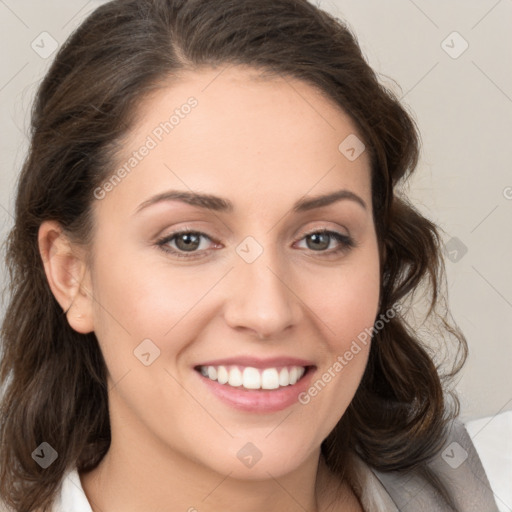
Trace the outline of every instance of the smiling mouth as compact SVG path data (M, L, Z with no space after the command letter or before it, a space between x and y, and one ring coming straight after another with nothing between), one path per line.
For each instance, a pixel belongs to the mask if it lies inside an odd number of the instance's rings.
M194 369L203 375L204 377L223 385L241 390L275 390L284 388L295 385L298 382L314 367L310 366L289 366L265 368L263 369L247 366L231 365L227 366L223 365L217 366L196 366Z

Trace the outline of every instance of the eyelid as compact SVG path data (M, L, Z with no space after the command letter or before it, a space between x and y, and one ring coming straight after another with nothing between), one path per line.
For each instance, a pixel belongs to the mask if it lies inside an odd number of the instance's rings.
M192 233L197 235L201 238L205 238L214 243L220 243L214 238L202 231L186 226L160 238L156 241L156 245L165 252L180 258L191 260L202 258L207 256L213 249L204 249L200 251L194 251L188 252L166 247L166 244L183 234L188 234ZM324 257L335 256L353 249L359 245L350 234L339 233L341 232L324 226L322 227L314 228L302 234L294 243L300 242L307 237L316 234L328 234L330 237L338 242L338 248L320 251L309 250L309 252Z
M202 231L202 228L195 228L189 225L185 225L173 231L167 235L157 237L157 241L166 238L170 238L185 233L195 233L203 235L213 241L216 241L216 237L210 236L206 231ZM304 237L315 233L328 231L331 232L339 232L340 227L333 227L327 226L324 222L321 226L313 227L308 230L304 231L295 241L302 239ZM345 236L350 237L350 233L341 233L340 234ZM347 231L350 231L344 226L340 226Z

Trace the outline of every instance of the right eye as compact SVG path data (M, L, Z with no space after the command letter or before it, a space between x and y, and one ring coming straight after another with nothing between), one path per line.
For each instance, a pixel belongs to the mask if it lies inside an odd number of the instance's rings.
M181 258L193 258L202 257L202 254L208 249L196 250L200 247L202 238L212 241L210 237L204 233L187 229L178 231L165 236L157 241L156 245L166 252ZM170 246L171 243L175 243L175 247Z

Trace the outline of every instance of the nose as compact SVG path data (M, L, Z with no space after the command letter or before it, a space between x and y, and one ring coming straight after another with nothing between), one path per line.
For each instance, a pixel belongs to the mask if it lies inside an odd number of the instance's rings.
M303 303L294 291L292 272L284 270L283 265L279 265L276 259L267 257L269 250L265 250L261 256L251 263L240 261L232 271L224 313L225 322L232 328L240 332L245 331L258 336L259 339L270 338L278 338L286 329L291 329L299 323L303 313Z

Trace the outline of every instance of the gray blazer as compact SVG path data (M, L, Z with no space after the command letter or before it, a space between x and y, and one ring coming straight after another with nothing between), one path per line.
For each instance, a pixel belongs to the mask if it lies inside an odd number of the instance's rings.
M458 419L450 424L448 440L443 449L428 465L445 485L457 507L456 512L499 512L488 480L477 452L463 424ZM368 466L356 456L351 474L349 478L366 512L454 512L443 501L439 495L419 473L413 471L406 474L402 472L379 472Z

